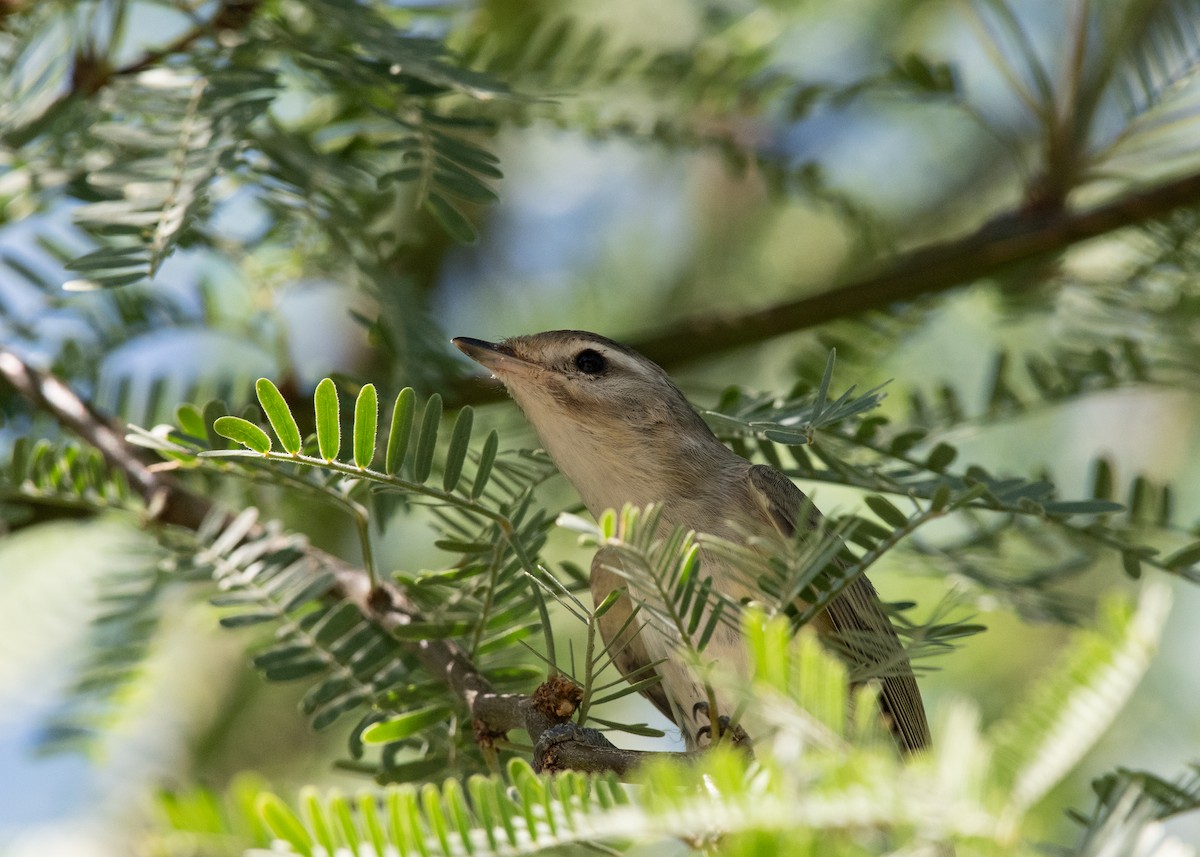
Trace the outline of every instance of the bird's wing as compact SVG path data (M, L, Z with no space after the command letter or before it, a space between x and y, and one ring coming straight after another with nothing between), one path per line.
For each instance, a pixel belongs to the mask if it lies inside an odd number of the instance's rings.
M855 667L876 668L882 685L880 704L902 746L913 752L929 744L929 732L923 703L906 654L873 586L864 575L860 575L825 608L828 623L840 638L839 653ZM806 497L785 475L763 464L749 467L749 480L772 524L788 537L794 534L797 520L806 504ZM809 504L809 528L815 528L819 513Z
M632 682L649 678L657 674L640 633L642 620L633 614L635 605L628 594L624 594L598 620L598 626L608 652L612 653L613 663L624 677ZM590 576L590 587L595 604L599 605L613 590L627 586L627 580L611 568L611 564L620 561L615 552L609 549L601 549L593 559ZM641 693L651 701L659 711L680 726L661 683L656 683L641 689Z

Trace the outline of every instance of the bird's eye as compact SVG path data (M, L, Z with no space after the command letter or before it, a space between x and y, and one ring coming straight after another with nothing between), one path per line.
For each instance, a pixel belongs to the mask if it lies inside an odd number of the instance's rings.
M608 367L608 360L600 353L591 349L585 349L577 354L574 360L575 365L581 373L592 375L596 375L601 373Z

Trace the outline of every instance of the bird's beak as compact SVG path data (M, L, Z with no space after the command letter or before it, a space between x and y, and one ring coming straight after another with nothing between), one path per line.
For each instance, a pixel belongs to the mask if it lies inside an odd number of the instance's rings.
M470 358L500 377L514 373L527 374L540 367L518 356L511 347L503 343L495 343L467 337L455 337L451 342Z

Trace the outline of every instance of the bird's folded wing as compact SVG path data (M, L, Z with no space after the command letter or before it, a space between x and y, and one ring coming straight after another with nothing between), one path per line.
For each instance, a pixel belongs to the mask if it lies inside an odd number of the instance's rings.
M873 586L865 576L860 575L826 607L827 623L840 638L833 647L857 670L865 670L880 680L882 685L880 704L901 744L912 752L929 744L929 733L923 703L906 654ZM806 504L805 495L782 473L763 465L754 465L749 468L748 478L772 524L788 537L795 533L796 523ZM815 527L820 514L808 503L809 528Z

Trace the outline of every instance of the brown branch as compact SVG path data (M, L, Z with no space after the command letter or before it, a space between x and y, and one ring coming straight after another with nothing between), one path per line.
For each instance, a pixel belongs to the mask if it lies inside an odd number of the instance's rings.
M686 320L663 331L630 340L630 346L668 368L783 335L873 311L882 311L893 305L953 289L1018 264L1061 251L1073 245L1120 229L1160 218L1181 207L1200 204L1200 173L1193 173L1087 210L1040 214L1008 214L998 217L968 236L923 247L897 257L882 270L817 294L740 313L702 316ZM475 404L502 399L503 388L472 377L458 380L446 396L456 404Z
M153 522L196 530L213 512L213 504L166 473L146 465L113 422L90 407L71 388L50 373L35 368L10 349L0 345L0 376L37 410L44 412L99 451L113 468L121 471L145 502ZM575 706L561 704L562 692L554 689L534 696L498 693L456 642L440 640L407 641L425 670L441 679L470 712L481 740L497 737L512 729L524 729L536 743L548 729L567 721ZM386 582L372 585L366 571L309 545L306 550L316 567L332 571L336 581L331 595L354 603L366 618L389 632L423 620L420 610L399 586ZM576 767L585 770L612 770L623 776L647 754L602 747L570 739L552 743L551 765Z
M780 335L871 311L884 310L894 304L949 290L982 277L996 274L1017 263L1028 262L1065 249L1080 242L1164 216L1179 207L1200 204L1200 173L1194 173L1085 211L1064 211L1047 215L1007 215L997 218L967 237L917 249L892 262L885 270L819 294L736 315L707 317L686 321L675 327L634 342L634 347L666 366L724 351Z

